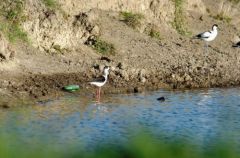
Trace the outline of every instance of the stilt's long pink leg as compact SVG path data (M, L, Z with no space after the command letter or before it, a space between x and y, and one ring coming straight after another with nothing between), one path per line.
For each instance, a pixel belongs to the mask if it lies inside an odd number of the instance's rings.
M99 101L100 103L101 91L101 87L99 87Z
M99 88L97 88L97 89L96 102L99 102Z
M98 102L98 87L96 90L96 97L95 95L96 99L96 102Z

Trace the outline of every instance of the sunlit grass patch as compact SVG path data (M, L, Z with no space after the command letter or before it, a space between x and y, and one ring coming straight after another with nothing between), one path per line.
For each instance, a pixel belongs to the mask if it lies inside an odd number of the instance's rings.
M121 16L123 20L121 20L129 26L135 29L141 26L141 20L145 18L144 17L142 14L129 12L120 12L120 16Z
M221 12L215 16L213 16L214 19L228 23L230 23L232 19L232 18L224 14L224 12Z
M45 5L49 8L56 8L58 4L57 4L56 0L42 0Z
M10 42L15 42L19 40L23 41L28 42L28 40L27 33L23 31L22 27L21 29L21 24L25 19L26 18L24 14L23 15L24 3L26 1L22 0L14 0L10 1L6 0L3 0L0 4L0 13L3 18L0 21L0 31L4 33L8 38Z
M175 14L174 12L175 17L174 20L172 24L173 26L179 34L184 35L191 35L191 32L188 30L185 17L184 12L183 6L184 0L173 0L173 1L175 5Z
M101 54L106 55L114 55L116 54L116 50L113 44L107 42L103 40L98 37L97 38L93 40L91 47L95 50Z
M232 2L236 4L240 3L240 0L230 0L228 1Z
M160 32L152 28L149 33L149 36L156 39L161 40L162 38Z

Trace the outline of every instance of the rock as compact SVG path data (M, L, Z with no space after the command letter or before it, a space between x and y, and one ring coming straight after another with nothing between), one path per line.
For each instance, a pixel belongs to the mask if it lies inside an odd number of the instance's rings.
M2 103L1 102L0 107L4 109L9 109L10 107L11 106L7 103Z
M138 93L143 91L144 90L140 87L135 87L134 89L134 93Z
M141 71L140 69L139 75L142 76L146 76L146 71L147 70L143 69Z
M140 80L143 84L144 83L148 80L144 77L141 77Z
M187 74L185 74L185 78L184 76L185 81L192 81L192 78Z
M165 101L165 97L160 97L156 99L159 101L164 102Z
M118 68L123 70L124 68L125 70L126 66L124 63L120 62L117 66Z
M100 65L99 68L100 71L102 72L104 69L105 65Z
M120 73L121 77L127 81L129 81L129 76L127 72L128 71L122 70L120 70Z
M91 31L91 34L98 36L100 33L100 29L96 24Z
M109 62L113 61L108 57L103 56L99 59L105 61Z
M9 42L7 40L1 32L0 33L0 60L3 61L7 61L14 57L15 56L11 53L15 53L11 50L10 49Z

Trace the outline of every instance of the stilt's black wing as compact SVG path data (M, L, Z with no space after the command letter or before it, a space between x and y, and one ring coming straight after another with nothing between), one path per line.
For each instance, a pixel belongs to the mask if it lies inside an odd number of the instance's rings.
M103 76L99 76L101 77L98 77L94 79L92 79L94 80L90 82L104 82L105 81L105 77Z
M201 33L195 36L195 38L200 39L209 38L209 37L211 34L211 32L204 32L202 33Z

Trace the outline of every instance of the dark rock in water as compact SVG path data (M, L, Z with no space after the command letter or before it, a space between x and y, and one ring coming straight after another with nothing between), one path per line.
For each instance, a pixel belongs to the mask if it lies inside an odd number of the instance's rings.
M164 102L165 101L165 97L160 97L156 99L159 101Z
M138 93L139 92L139 88L137 87L134 88L134 93Z
M139 93L143 92L143 88L139 87L135 87L134 89L134 93Z

